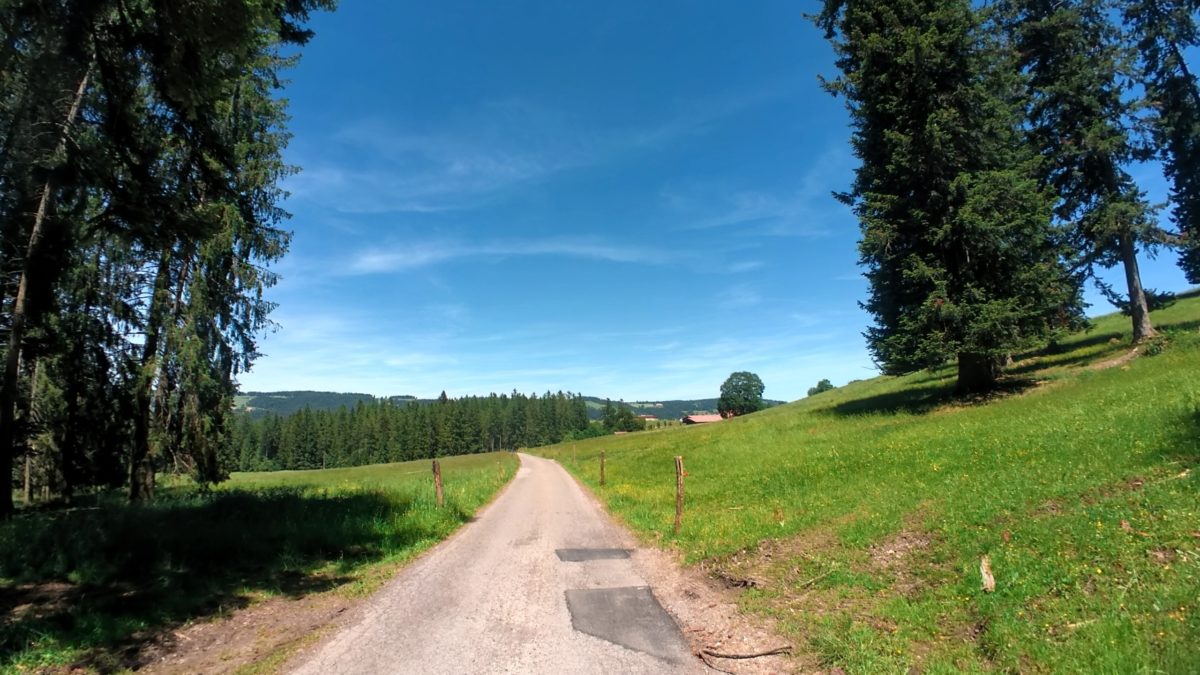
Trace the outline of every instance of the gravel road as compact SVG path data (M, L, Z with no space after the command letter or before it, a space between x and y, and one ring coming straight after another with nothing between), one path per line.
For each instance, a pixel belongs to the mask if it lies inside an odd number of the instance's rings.
M617 606L631 595L649 596L642 587L652 586L633 559L608 559L565 562L555 550L633 548L631 536L615 524L557 463L521 454L521 467L505 492L472 523L403 570L331 636L297 656L293 673L308 675L342 673L710 673L689 651L672 621L657 625L642 612L625 621L617 618L627 631L646 631L632 641L653 644L658 656L627 648L574 629L572 620L581 621L579 602L591 596L588 589L626 589ZM572 591L573 606L568 609L567 591Z

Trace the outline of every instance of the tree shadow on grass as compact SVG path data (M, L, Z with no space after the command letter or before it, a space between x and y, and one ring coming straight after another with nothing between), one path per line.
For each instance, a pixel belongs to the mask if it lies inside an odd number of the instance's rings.
M1200 330L1200 320L1195 320L1191 321L1186 321L1170 323L1163 323L1156 326L1160 331L1169 332L1190 332Z
M1059 346L1057 349L1047 348L1020 355L1017 360L1022 364L1006 370L1007 375L1024 376L1049 368L1064 368L1102 362L1118 354L1128 352L1132 347L1125 335L1119 332L1105 332ZM1194 332L1200 328L1200 320L1162 323L1156 326L1158 331L1165 334ZM1100 351L1085 351L1089 348L1107 343L1112 343L1112 349ZM1057 355L1077 351L1083 352L1068 356Z
M1167 450L1164 454L1167 459L1177 461L1194 470L1200 466L1200 407L1185 414L1181 424L1177 425L1177 441L1163 445Z
M1097 345L1114 343L1118 344L1127 340L1124 334L1118 331L1106 331L1094 333L1078 339L1073 339L1051 346L1033 350L1018 357L1018 359L1025 357L1044 356L1062 354L1067 352L1086 349Z
M104 672L137 667L136 654L162 632L190 620L214 616L248 605L253 593L264 592L299 597L345 584L347 577L317 571L331 562L342 562L342 571L439 535L437 523L424 518L401 518L414 506L408 498L381 491L316 495L296 488L171 497L146 507L111 506L91 509L25 514L0 527L0 576L15 583L0 587L0 670L33 645L59 650L82 650L86 655L81 665ZM446 513L452 518L463 519L462 513Z
M1005 376L990 393L961 395L955 391L956 381L949 380L921 387L910 387L902 390L846 401L833 407L834 413L845 416L872 414L892 414L901 412L917 415L927 413L935 409L950 405L970 406L987 403L997 399L1021 393L1036 386L1038 382L1032 379L1012 376Z
M1023 377L1051 368L1066 368L1099 362L1116 354L1127 351L1131 348L1120 333L1104 333L1057 347L1050 347L1019 355L1017 361L1018 365L1006 369L1005 373L1010 376ZM1112 343L1112 349L1097 351L1085 351L1089 348ZM1069 356L1064 355L1072 352L1080 352Z
M954 399L954 380L937 382L924 386L908 387L895 391L842 402L832 408L837 415L849 416L869 414L884 414L902 412L921 414L929 411Z

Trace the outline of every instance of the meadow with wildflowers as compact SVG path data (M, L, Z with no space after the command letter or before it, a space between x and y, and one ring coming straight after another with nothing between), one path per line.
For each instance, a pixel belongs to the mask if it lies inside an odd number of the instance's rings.
M687 563L701 566L741 592L742 609L774 618L815 667L840 667L849 672L1084 672L1193 672L1200 657L1200 298L1193 292L1153 316L1163 336L1131 354L1128 318L1116 314L1094 320L1092 328L1040 352L1016 355L1001 394L987 398L955 399L953 368L855 382L790 404L716 424L562 444L538 451L559 460L645 540L675 549ZM685 457L686 505L682 531L674 534L674 455ZM598 485L598 455L606 453L606 485ZM995 578L994 591L984 591L983 568Z

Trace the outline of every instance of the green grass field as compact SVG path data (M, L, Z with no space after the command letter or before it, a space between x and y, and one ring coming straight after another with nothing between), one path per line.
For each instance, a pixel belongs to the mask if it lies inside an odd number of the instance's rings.
M1018 355L1006 394L986 401L956 401L952 395L952 369L859 382L784 406L714 425L569 443L537 450L561 461L646 540L678 549L685 559L746 590L743 609L775 618L813 666L838 666L849 672L1072 672L1103 673L1195 672L1200 664L1200 366L1200 298L1192 294L1153 316L1165 337L1129 363L1114 361L1129 352L1128 321L1119 315L1097 319L1092 330L1063 341L1054 353ZM683 532L674 536L674 454L686 457L686 505ZM988 556L997 587L991 594L981 590L981 557ZM607 485L598 486L599 452L607 455Z
M436 509L429 461L330 470L240 474L207 495L190 488L167 489L152 505L128 507L116 495L94 507L23 514L0 528L0 661L0 672L25 672L57 667L110 672L129 667L139 645L182 623L216 616L277 593L295 596L337 588L361 594L379 583L378 569L403 562L448 536L496 494L515 472L518 460L510 453L443 458L446 507Z

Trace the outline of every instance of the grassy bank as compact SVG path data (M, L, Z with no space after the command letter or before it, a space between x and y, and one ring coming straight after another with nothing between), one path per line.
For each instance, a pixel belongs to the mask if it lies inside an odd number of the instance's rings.
M1129 362L1128 320L1121 316L1102 317L1091 331L1066 340L1052 353L1020 355L1007 394L988 401L955 401L951 369L857 382L795 403L715 425L565 444L538 451L560 460L646 539L677 548L687 560L742 588L744 609L770 616L820 664L858 672L902 672L914 666L923 671L1193 672L1200 659L1200 336L1200 299L1192 295L1153 316L1166 337ZM687 505L683 531L673 536L674 454L686 457ZM980 563L987 555L997 583L993 593L982 591ZM607 486L599 487L597 454L607 454Z
M0 608L0 672L67 666L109 671L130 666L138 648L161 630L242 607L258 598L281 594L297 595L370 582L370 570L411 557L449 535L472 516L513 474L518 462L513 454L501 453L442 459L447 507L436 509L428 461L321 471L238 474L210 495L183 488L166 491L152 504L130 508L117 499L91 508L26 514L0 527Z

